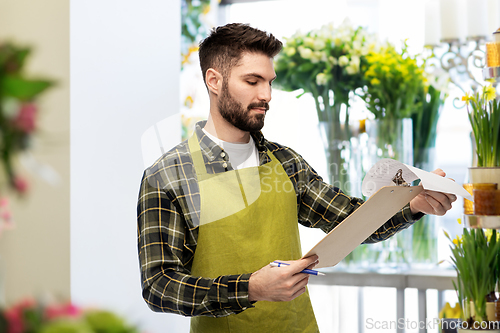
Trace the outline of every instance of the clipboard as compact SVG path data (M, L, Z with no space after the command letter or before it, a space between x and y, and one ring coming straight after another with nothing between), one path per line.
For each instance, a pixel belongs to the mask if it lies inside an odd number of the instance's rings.
M422 186L383 186L356 210L332 230L309 251L303 258L311 256L315 254L319 256L319 263L314 268L332 267L336 265L401 209L424 189Z

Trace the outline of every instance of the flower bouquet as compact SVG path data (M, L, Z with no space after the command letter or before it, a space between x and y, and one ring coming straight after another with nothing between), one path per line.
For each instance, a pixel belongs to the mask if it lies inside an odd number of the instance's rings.
M285 39L284 49L276 60L275 68L277 75L275 82L277 87L286 91L293 91L302 89L303 93L311 93L314 98L320 128L323 138L331 184L340 188L345 189L349 185L348 170L350 139L352 135L349 125L349 114L350 98L355 90L365 85L365 77L362 71L366 63L366 56L377 47L376 38L361 27L354 28L347 20L336 29L333 24L325 25L321 29L311 31L305 34L297 33L291 37Z
M418 96L424 88L425 79L423 66L419 65L416 58L409 55L405 40L401 53L397 51L393 45L387 44L378 51L370 53L367 57L367 68L365 72L365 78L368 83L364 90L363 98L369 111L374 115L378 125L378 132L372 137L377 137L379 141L377 145L380 149L377 153L378 158L392 158L412 165L412 155L410 151L405 153L396 145L401 138L401 124L403 119L407 119L411 131L411 116L421 109L422 101L419 101Z
M363 90L362 98L365 102L367 108L373 115L375 119L366 121L366 131L368 135L368 154L364 158L363 165L371 166L383 158L392 158L407 164L413 165L412 122L412 115L422 112L423 100L422 96L427 88L425 84L424 63L419 61L418 57L409 55L407 42L405 40L399 53L394 45L387 43L376 50L371 51L366 57L364 72L366 85ZM412 254L412 230L405 230L379 245L381 254L380 259L384 264L409 265Z

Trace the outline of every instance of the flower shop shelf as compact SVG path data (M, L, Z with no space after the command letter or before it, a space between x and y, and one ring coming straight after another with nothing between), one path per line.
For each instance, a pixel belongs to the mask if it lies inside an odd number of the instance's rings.
M317 276L309 280L309 284L314 285L346 286L369 287L392 287L397 289L396 310L397 308L397 318L405 318L405 294L404 292L406 288L414 288L418 290L418 314L420 322L426 322L427 304L426 290L430 289L434 289L438 290L438 309L444 305L443 294L445 290L453 290L453 280L456 284L456 271L445 269L421 270L412 269L404 270L382 270L344 269L334 267L319 270L327 275L323 276ZM362 333L365 325L363 315L363 297L362 288L359 288L358 301L358 327ZM427 332L426 327L419 331L420 333ZM397 333L404 333L402 329L398 328Z
M472 228L497 229L500 229L500 215L470 215L464 214L464 222L467 227Z
M487 67L483 69L483 75L484 79L500 79L500 67Z

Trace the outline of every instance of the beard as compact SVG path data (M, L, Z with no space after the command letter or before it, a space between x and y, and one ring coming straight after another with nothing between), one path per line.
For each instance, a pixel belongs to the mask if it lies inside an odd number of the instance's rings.
M242 104L232 97L228 90L227 84L223 83L221 95L218 101L218 108L221 115L225 120L240 130L247 132L256 132L261 130L264 125L265 114L256 114L252 112L251 108L262 108L269 109L269 104L266 102L252 103L248 105L246 109L244 108Z

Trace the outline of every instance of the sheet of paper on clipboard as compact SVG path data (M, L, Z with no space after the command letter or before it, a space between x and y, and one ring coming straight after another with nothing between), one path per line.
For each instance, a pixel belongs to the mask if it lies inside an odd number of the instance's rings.
M370 196L368 200L330 232L307 253L302 257L307 257L315 254L319 256L319 264L314 268L321 268L334 266L344 258L423 190L428 189L462 196L468 199L472 199L469 193L459 185L451 180L391 159L382 159L372 167L363 180L362 189L364 196ZM413 181L418 179L422 180L419 186L409 186Z

